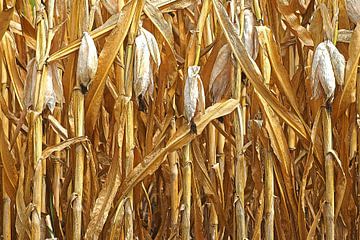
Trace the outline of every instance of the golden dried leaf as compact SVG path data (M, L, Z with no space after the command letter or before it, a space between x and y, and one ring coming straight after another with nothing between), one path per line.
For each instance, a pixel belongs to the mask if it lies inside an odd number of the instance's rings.
M268 27L260 26L257 29L260 45L266 48L271 63L272 69L271 69L277 77L278 85L282 91L287 97L290 104L300 119L305 126L305 121L303 120L299 109L299 105L290 79L289 74L285 68L281 58L281 51L274 38L272 31Z
M9 76L11 80L10 83L14 90L14 92L19 103L22 109L24 108L23 103L24 87L22 79L20 78L19 71L16 64L16 43L13 37L7 32L6 32L3 37L1 41L1 48L3 56L5 60L5 66L7 67Z
M120 201L126 197L130 190L147 176L153 174L160 166L166 159L166 155L170 152L172 152L182 147L193 139L196 135L190 132L190 130L186 124L177 130L174 136L167 142L166 147L156 150L154 150L145 157L143 162L135 167L133 171L125 178L121 185L119 189L120 194L119 199ZM197 126L197 135L201 134L205 127L213 120L230 113L239 105L238 100L230 99L224 102L215 104L212 106L206 109L205 114L197 117L195 117L194 121Z
M0 24L1 22L0 29L0 40L1 40L9 25L11 19L14 12L14 7L11 8L3 10L0 14Z
M360 56L360 25L357 25L352 36L349 47L349 58L346 65L345 84L344 89L339 97L337 97L334 103L334 115L337 117L334 119L338 119L338 116L344 112L346 108L348 108L349 104L355 102L356 98L356 91L357 73L358 63Z
M302 43L307 46L313 46L314 44L309 31L304 27L301 25L300 18L297 14L296 16L294 9L292 9L289 5L285 5L285 2L273 1L272 2L276 4L279 11L282 15L284 18L285 22L289 28L290 31L296 36L297 36Z
M144 11L156 28L157 28L164 38L167 44L171 51L171 61L175 63L176 63L176 52L174 48L175 45L172 31L171 26L164 18L164 17L161 11L155 6L151 2L147 1L144 6Z
M17 170L15 165L16 161L13 155L10 151L9 141L7 140L7 136L6 136L2 127L0 129L0 155L3 169L4 177L7 181L4 183L4 187L6 192L10 197L11 201L15 201L15 198L18 180L18 175Z

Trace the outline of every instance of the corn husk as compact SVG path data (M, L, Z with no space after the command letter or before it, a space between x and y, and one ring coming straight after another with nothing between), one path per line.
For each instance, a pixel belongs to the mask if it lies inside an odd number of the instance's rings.
M252 11L249 9L245 9L244 12L244 32L242 38L242 40L249 55L254 59L256 59L258 54L259 44L256 30L255 25L256 27L256 18Z
M331 63L334 71L336 81L338 85L342 85L344 84L345 70L345 59L344 57L338 50L331 41L327 41L327 50L329 51Z
M219 51L212 70L209 83L211 95L211 99L213 103L220 101L222 99L229 89L231 64L231 52L232 54L231 48L229 44L225 44Z
M61 83L60 78L58 73L58 69L55 63L49 64L47 75L47 80L45 92L45 97L43 109L44 110L47 106L52 113L54 109L57 102L62 105L63 101L64 102L62 81ZM29 61L27 68L27 75L24 88L24 103L26 108L28 108L34 104L35 86L37 70L36 60L34 58Z
M320 82L327 101L332 102L336 85L336 81L340 85L342 85L344 81L345 65L345 59L341 53L336 48L331 41L327 40L319 44L316 49L313 59L311 74L311 82L313 91L312 98L318 98L320 94L318 87L318 83Z
M358 0L347 0L346 3L346 8L348 16L352 22L356 23L360 21L360 1Z
M89 86L96 73L98 64L98 57L96 47L94 42L89 33L85 32L84 31L80 46L77 65L76 76L81 88L83 94L87 93L89 89Z
M204 91L201 79L199 74L200 70L200 66L190 66L188 69L188 75L186 79L184 90L184 113L185 119L190 123L195 115L196 111L202 112L204 109L205 104L204 103Z
M135 38L136 51L135 55L134 76L134 92L137 97L143 97L148 90L152 95L153 89L153 73L159 68L161 61L159 48L155 38L152 33L141 27L140 26L139 35Z

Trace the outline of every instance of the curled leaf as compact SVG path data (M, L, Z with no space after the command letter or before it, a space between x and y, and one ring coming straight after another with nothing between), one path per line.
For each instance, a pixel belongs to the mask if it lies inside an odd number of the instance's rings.
M90 83L94 77L97 70L98 62L98 57L97 52L94 41L93 40L89 34L90 33L84 32L83 35L80 46L77 65L76 76L79 82L82 93L84 94L88 92Z

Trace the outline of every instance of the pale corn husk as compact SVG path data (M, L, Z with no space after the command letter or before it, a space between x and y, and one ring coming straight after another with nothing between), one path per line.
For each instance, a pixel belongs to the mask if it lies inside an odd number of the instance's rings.
M79 50L77 66L76 75L80 85L82 93L84 94L88 92L90 83L94 77L97 70L98 62L98 57L96 47L94 42L90 35L86 32L84 32L83 35L80 46Z
M346 0L346 8L348 16L352 22L356 23L360 21L360 1L358 0Z
M56 104L57 103L62 105L64 101L63 92L63 87L59 77L58 70L56 64L49 64L47 74L48 72L45 93L45 97L43 109L44 110L47 106L52 113L54 109ZM27 75L24 87L24 103L26 108L28 108L34 104L35 86L37 70L36 60L34 58L29 61L27 68Z
M225 44L219 51L212 70L209 83L210 91L211 95L211 99L213 103L217 102L223 98L226 93L226 91L229 87L229 83L231 66L231 55L232 51L230 46L228 45L230 44Z
M250 56L254 59L256 59L258 54L259 44L256 30L255 25L256 27L256 18L252 11L249 9L245 9L244 12L244 30L242 38L242 42L244 43L246 49Z
M134 92L136 97L143 97L148 90L152 95L153 87L153 72L159 68L161 62L160 53L155 37L148 31L140 26L139 34L135 40L136 50L135 54L134 75Z
M200 70L200 66L189 66L188 71L188 75L186 79L184 90L184 113L185 119L190 123L195 115L196 111L200 111L200 112L204 111L205 104L204 103L205 98L204 93L204 91L201 79L199 74Z
M330 59L333 67L336 81L338 85L342 85L344 84L345 70L345 59L344 57L338 50L331 41L326 41L327 43L326 45L330 55Z
M312 98L318 98L320 94L318 87L319 81L326 97L326 100L332 102L336 85L336 81L340 85L342 85L344 81L345 63L345 59L341 53L336 48L331 41L328 40L323 42L318 45L314 54L311 73L311 82L313 91Z
M26 108L28 108L34 104L34 94L36 79L36 62L35 58L34 58L30 60L27 65L27 73L26 80L24 86L24 103Z

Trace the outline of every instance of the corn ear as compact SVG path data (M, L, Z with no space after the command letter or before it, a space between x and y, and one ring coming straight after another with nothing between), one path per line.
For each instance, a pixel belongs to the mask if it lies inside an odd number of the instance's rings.
M84 94L88 92L90 83L94 77L97 70L98 62L98 57L96 47L94 42L89 33L85 32L84 31L79 50L76 74L77 79L79 82L82 93Z

